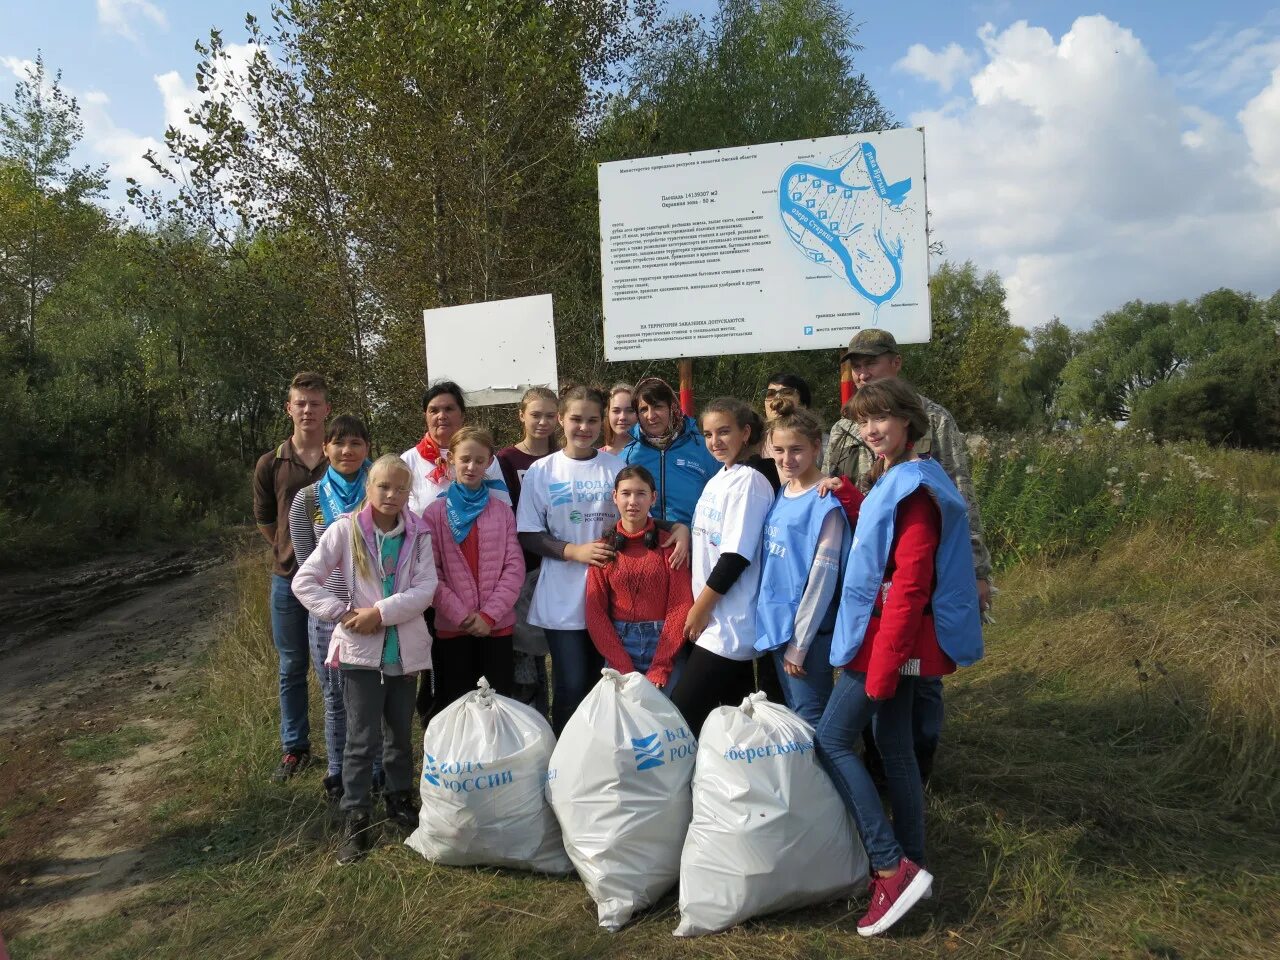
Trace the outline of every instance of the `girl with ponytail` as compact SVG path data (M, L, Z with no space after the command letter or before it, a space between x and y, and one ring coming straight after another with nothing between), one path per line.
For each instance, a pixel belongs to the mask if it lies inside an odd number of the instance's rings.
M317 546L292 580L294 596L317 618L336 622L325 663L341 670L347 726L342 776L345 837L337 855L340 863L351 863L366 855L372 844L371 823L373 762L382 729L386 732L384 755L386 818L405 831L417 827L411 735L417 673L431 668L431 639L422 615L434 598L437 582L430 535L423 521L407 509L414 474L400 458L388 454L376 461L368 471L364 500L354 512L342 515L326 529ZM328 587L335 575L346 585L345 597Z

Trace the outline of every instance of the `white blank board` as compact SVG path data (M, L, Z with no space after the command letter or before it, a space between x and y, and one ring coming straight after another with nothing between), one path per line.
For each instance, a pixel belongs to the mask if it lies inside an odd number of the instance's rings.
M558 390L552 295L542 295L424 310L424 321L428 382L451 380L460 384L468 404L479 406L518 402L530 386L543 386Z

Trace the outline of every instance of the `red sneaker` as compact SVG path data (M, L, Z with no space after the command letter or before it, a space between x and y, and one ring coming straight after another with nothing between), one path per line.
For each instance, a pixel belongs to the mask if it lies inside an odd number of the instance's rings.
M869 937L882 933L898 921L929 891L933 879L931 874L904 856L895 875L888 877L880 877L873 875L871 885L871 901L867 912L858 923L857 930L860 935Z

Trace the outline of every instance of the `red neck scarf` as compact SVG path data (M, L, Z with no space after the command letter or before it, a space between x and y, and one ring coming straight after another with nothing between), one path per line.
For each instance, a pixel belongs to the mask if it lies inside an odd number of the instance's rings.
M433 483L439 484L447 473L447 463L440 449L429 433L425 433L423 437L416 446L416 450L423 459L434 465L434 469L428 476Z

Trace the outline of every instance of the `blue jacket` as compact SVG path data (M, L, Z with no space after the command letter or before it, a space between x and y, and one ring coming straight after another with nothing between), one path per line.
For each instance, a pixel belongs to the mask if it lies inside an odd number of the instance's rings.
M931 602L938 645L960 667L971 665L983 656L981 624L969 531L967 503L940 465L934 460L924 458L895 466L878 480L862 503L849 552L829 662L838 667L853 659L866 637L869 620L879 594L893 542L897 507L906 497L924 485L939 507L942 521L941 537L935 560L936 583Z
M622 457L626 463L644 466L654 477L657 488L657 499L651 512L655 519L689 524L699 497L707 482L722 466L709 452L693 418L686 416L680 431L666 450L660 450L649 443L638 422L631 429L632 440L623 450Z

